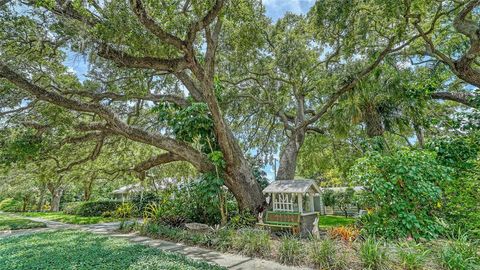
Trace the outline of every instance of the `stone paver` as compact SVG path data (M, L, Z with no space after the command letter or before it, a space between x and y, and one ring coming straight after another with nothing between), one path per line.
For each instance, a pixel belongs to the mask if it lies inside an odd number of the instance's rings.
M118 222L94 224L90 225L77 225L45 220L40 218L23 217L36 221L47 223L47 228L24 230L16 233L14 232L8 235L14 235L61 229L77 229L99 234L106 235L110 237L121 238L125 239L131 242L141 244L160 249L160 250L182 254L193 259L201 260L217 264L233 270L282 270L305 269L310 269L308 268L294 267L282 265L273 261L247 257L239 254L223 253L203 248L188 246L183 244L141 236L136 233L122 233L117 231L119 224Z

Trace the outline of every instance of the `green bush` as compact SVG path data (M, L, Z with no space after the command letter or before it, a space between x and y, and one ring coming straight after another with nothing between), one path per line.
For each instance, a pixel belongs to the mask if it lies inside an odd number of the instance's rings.
M334 241L330 239L320 241L318 240L312 241L309 247L309 257L313 264L321 269L326 269L339 270L346 269L347 265L345 257L345 254L340 255L338 250L335 245Z
M249 256L264 257L270 253L271 247L271 242L269 233L265 230L257 229L251 229L247 228L245 229L239 230L233 244L234 248L240 251L246 255Z
M22 210L22 202L14 199L15 198L9 198L2 200L0 203L0 209L1 211L10 212L18 212Z
M440 253L441 263L444 268L450 270L476 270L480 269L480 259L478 253L478 243L473 243L469 242L466 235L461 235L456 239L450 241L442 248Z
M286 237L282 239L279 247L278 254L280 262L284 264L295 265L300 265L303 261L305 253L303 247L303 243L297 239L292 237Z
M372 238L368 238L361 244L359 253L361 261L365 269L378 270L386 269L387 262L387 258L386 253L380 243L376 241Z
M103 213L108 212L114 212L122 203L118 201L89 201L81 204L78 209L76 214L83 216L89 217L90 216L102 216Z
M72 215L76 215L77 214L79 209L82 205L85 202L69 202L64 204L62 209L63 213Z
M372 214L365 216L361 220L364 226L363 231L370 235L381 236L388 238L405 238L409 236L416 238L434 238L443 232L444 227L440 221L443 215L442 208L442 191L439 185L450 180L451 169L439 164L434 153L415 150L403 150L387 155L376 153L371 154L359 160L351 172L351 177L358 183L364 186L368 192L364 192L365 197L375 208Z
M161 201L161 196L155 192L144 192L143 194L140 193L136 193L136 194L132 196L131 203L133 204L135 211L134 215L135 214L139 215L140 216L143 214L146 209L146 207L150 204L154 203L155 204Z
M428 148L437 153L437 159L440 163L453 169L453 181L444 182L441 186L444 192L444 213L450 227L450 231L462 230L477 238L480 238L480 202L480 191L478 188L480 185L480 133L476 133L464 136L458 136L439 138L429 143Z
M401 263L402 269L409 270L419 270L424 269L424 265L427 259L428 253L429 255L429 250L425 250L422 245L414 243L401 243L398 248L399 248L398 254L399 260L400 265Z

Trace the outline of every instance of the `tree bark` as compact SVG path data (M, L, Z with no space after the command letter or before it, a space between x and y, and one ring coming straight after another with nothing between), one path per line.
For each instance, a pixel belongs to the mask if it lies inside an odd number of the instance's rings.
M40 193L38 201L36 208L37 208L37 211L42 211L43 209L43 205L44 205L46 189L45 185L41 185L43 186L40 189Z
M379 136L383 136L385 130L383 125L382 118L374 104L366 104L363 110L363 116L366 127L366 132L368 137L371 138L377 137Z
M60 211L60 204L61 198L63 194L64 190L62 187L57 187L57 188L50 190L52 196L50 209L51 211L56 212Z
M266 203L265 198L262 192L259 184L254 177L252 173L251 169L249 165L242 162L233 166L227 166L225 173L225 184L227 187L233 194L238 204L240 211L245 212L251 212L254 214L256 214L263 211Z
M276 180L290 180L294 179L295 175L297 160L299 152L304 142L305 138L305 133L304 129L302 129L293 134L289 137L287 143L281 153L280 158L279 168L277 174Z
M414 125L415 133L416 135L419 147L422 148L424 147L424 137L422 128L419 125L415 124Z
M88 180L84 182L84 189L83 200L85 201L89 201L91 197L92 192L93 184L96 178L96 173L93 173Z

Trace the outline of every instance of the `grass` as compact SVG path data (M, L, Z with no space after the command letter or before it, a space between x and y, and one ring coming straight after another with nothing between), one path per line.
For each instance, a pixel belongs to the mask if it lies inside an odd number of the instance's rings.
M320 216L319 219L319 228L322 229L328 229L333 227L344 226L352 225L355 221L355 219L353 218L348 217L348 218L340 216Z
M36 217L48 220L55 221L72 224L92 224L110 222L116 221L116 219L108 217L86 217L75 215L65 214L61 212L27 212L23 213L17 213L24 216L32 217Z
M290 237L286 237L281 240L278 252L279 254L279 258L280 262L284 264L295 265L299 265L303 261L303 257L305 254L304 244L296 238Z
M220 267L203 262L192 260L182 255L164 252L157 249L138 244L134 244L122 239L116 239L76 230L66 230L61 231L38 233L19 236L12 236L0 239L0 270L15 269L19 270L28 269L81 269L85 270L92 269L106 270L127 269L131 270L168 269L188 270L199 269L225 269Z
M368 238L361 244L359 253L364 269L377 270L385 269L387 262L387 257L386 252L383 248L380 242L378 242L372 238Z
M340 254L341 250L336 247L334 241L330 239L326 239L324 240L315 240L311 242L309 249L309 257L313 264L321 269L327 269L338 270L347 269L347 264L345 254Z
M47 227L44 223L32 221L27 219L14 217L8 215L0 214L0 231L9 230L14 230L25 229L36 228Z
M446 245L444 245L440 253L440 257L442 266L446 269L451 270L476 270L480 269L480 256L478 252L478 242L469 242L466 235L460 235L455 239L450 239Z

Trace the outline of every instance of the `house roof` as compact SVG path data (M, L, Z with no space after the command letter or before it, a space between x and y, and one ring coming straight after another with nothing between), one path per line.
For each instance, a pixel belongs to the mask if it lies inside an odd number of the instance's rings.
M349 187L325 187L320 189L323 191L327 190L331 190L335 192L343 192ZM350 187L356 192L364 190L364 187L362 186L353 186L355 187Z
M320 192L320 189L318 188L313 180L276 180L268 185L263 191L263 193L306 193L312 188L314 192Z

